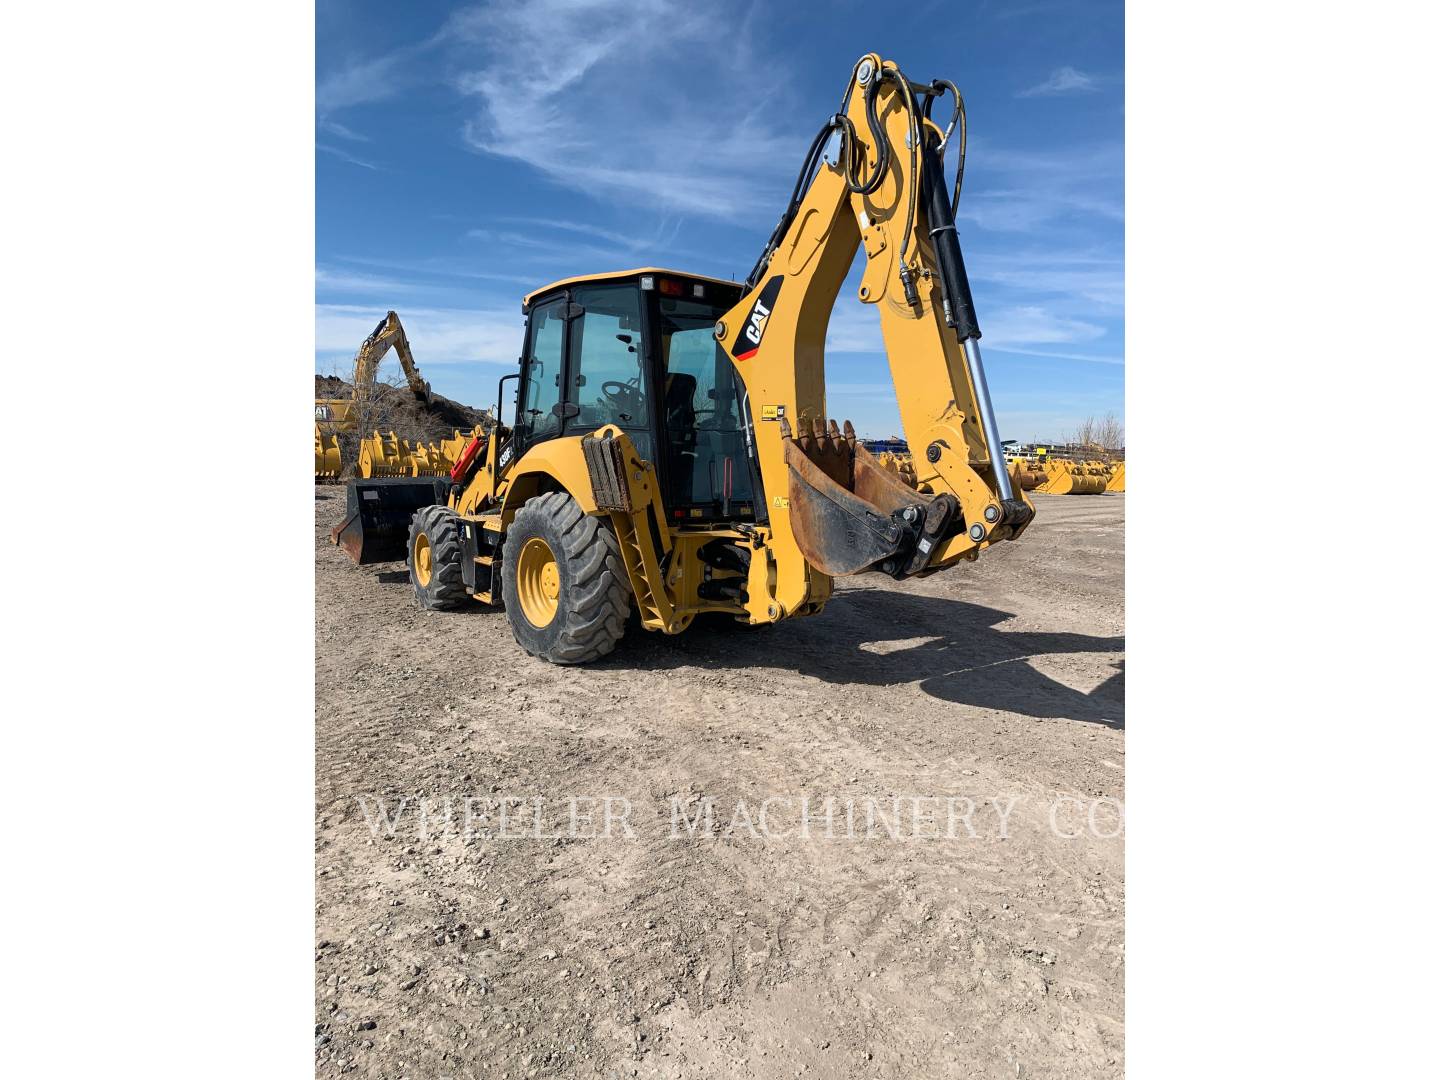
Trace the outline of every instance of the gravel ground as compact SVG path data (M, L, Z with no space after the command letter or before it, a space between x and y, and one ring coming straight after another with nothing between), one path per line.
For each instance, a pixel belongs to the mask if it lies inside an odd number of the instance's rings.
M1024 538L952 571L902 585L876 574L843 582L823 615L759 630L700 625L674 639L633 629L611 658L586 668L557 668L523 655L498 611L424 612L413 603L403 564L356 568L325 537L343 511L343 488L316 488L316 1074L388 1077L1119 1077L1123 1071L1124 496L1034 497L1040 514Z

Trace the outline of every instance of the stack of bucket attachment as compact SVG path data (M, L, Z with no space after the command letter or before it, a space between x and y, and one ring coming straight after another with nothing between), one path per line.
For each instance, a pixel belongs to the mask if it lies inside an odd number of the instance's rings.
M411 452L409 458L410 470L409 475L415 477L438 476L448 476L454 462L446 459L439 445L433 444L417 443Z
M360 476L365 479L408 476L412 475L411 449L407 441L397 438L393 430L386 435L376 430L371 436L361 440L358 467Z
M452 438L442 439L438 444L440 452L449 463L449 468L453 468L460 458L469 442L475 439L483 438L484 433L482 428L478 425L469 432L463 432L455 429Z
M789 517L795 540L806 560L825 575L837 576L877 569L898 579L924 570L958 514L959 502L948 493L936 495L922 493L904 483L897 473L888 470L858 442L851 422L845 422L843 435L833 420L799 421L799 435L793 433L788 418L780 418L783 452L789 476Z
M874 456L878 464L882 467L898 476L901 481L911 488L918 488L917 477L912 458L909 454L889 451L884 451Z
M341 466L341 456L338 435L323 433L317 423L315 430L315 479L320 480L333 480L339 478Z
M1100 494L1104 492L1109 479L1103 465L1062 460L1053 460L1046 463L1046 479L1035 490L1042 494L1072 494L1077 495Z
M1123 493L1125 489L1125 463L1122 461L1111 465L1109 478L1104 491L1113 493Z
M1023 491L1030 491L1038 488L1046 481L1047 476L1041 463L1021 458L1011 460L1009 471L1012 477L1012 483Z
M418 442L412 446L408 441L397 437L394 432L384 433L377 431L360 443L358 470L361 478L408 477L416 478L448 476L470 441L483 436L482 429L478 426L467 434L455 429L452 437L429 443Z

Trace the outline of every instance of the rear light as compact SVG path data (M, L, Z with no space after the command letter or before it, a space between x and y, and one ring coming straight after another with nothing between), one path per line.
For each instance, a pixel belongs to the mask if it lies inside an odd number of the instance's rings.
M683 289L680 283L670 280L662 279L659 283L659 290L663 295L672 296L678 296L682 294Z
M647 275L640 278L640 287L642 291L651 291L655 288L654 277Z
M693 295L698 298L704 298L704 287L700 284L694 284L693 289Z

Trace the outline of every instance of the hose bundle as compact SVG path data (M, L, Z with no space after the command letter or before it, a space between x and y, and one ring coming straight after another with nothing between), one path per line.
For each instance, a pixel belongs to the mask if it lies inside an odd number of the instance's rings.
M959 160L951 208L958 208L964 165L966 131L963 99L954 84L946 80L935 80L930 86L917 88L925 98L923 113L916 103L916 88L897 67L879 67L865 87L866 122L877 149L877 160L866 178L863 146L848 115L850 96L856 84L862 59L853 70L838 112L831 116L813 139L786 208L746 280L746 291L757 287L775 251L793 221L800 204L813 181L830 139L837 131L840 137L838 156L849 192L864 196L876 191L889 169L894 152L888 133L877 115L877 103L881 83L896 82L908 121L907 147L910 158L910 176L905 227L900 247L900 275L909 303L919 303L905 259L911 243L922 166L921 147L923 121L929 119L934 100L948 92L956 103L941 143L942 152L958 121L961 135Z

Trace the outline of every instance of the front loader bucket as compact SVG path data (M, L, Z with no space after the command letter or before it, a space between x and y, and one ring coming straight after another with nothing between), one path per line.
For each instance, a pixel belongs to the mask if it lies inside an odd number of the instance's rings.
M409 529L412 516L421 508L446 502L450 485L448 478L382 478L351 480L347 484L346 516L331 532L331 540L345 551L355 563L360 565L406 560Z
M1105 488L1105 492L1120 493L1125 492L1125 465L1123 461L1115 465L1112 470Z
M812 566L831 577L853 574L877 567L897 577L923 570L958 510L958 503L950 495L928 495L911 488L859 444L848 420L843 435L832 420L827 428L818 419L798 437L793 437L788 419L781 418L781 430L785 461L788 467L790 524L800 551Z

